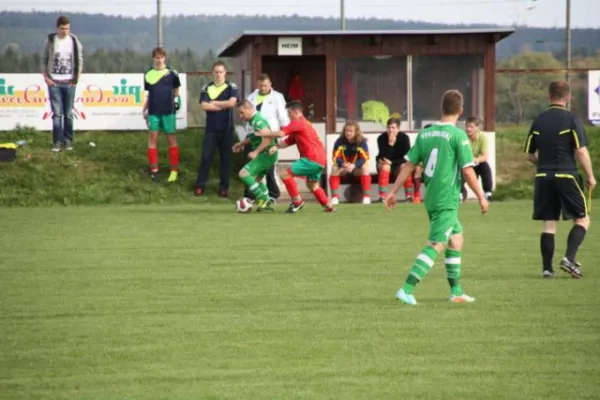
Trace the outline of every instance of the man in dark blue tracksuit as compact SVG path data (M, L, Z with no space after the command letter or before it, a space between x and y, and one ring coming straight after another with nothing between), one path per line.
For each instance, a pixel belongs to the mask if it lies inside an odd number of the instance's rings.
M208 179L214 151L218 148L221 162L219 194L222 198L228 196L229 181L231 170L231 160L234 132L233 111L238 100L238 89L235 84L226 80L226 67L222 62L218 61L213 64L213 70L214 81L204 86L201 91L200 100L201 107L206 113L206 123L202 151L201 161L196 182L195 194L199 196L204 194L205 186Z

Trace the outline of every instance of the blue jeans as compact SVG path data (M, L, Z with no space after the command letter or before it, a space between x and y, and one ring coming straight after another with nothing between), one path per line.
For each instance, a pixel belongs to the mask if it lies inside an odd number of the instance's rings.
M49 87L51 110L53 114L52 120L53 124L52 128L53 140L54 143L61 143L66 140L73 141L73 110L76 87L69 84L60 83Z

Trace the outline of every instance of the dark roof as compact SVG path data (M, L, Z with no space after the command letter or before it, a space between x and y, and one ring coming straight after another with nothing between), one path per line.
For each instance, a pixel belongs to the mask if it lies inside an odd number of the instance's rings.
M498 35L498 41L513 33L516 30L512 28L478 28L476 29L443 29L421 30L334 30L312 31L244 31L238 35L231 38L219 49L217 53L219 57L235 57L243 48L246 42L250 37L261 36L300 36L304 37L309 36L361 36L390 35L400 36L403 35L451 35L480 34Z

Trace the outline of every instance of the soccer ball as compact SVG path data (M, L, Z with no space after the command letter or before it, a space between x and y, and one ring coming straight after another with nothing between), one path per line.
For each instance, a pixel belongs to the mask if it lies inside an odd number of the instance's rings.
M247 213L251 211L252 211L253 205L252 201L248 198L244 197L236 201L236 211L239 213Z

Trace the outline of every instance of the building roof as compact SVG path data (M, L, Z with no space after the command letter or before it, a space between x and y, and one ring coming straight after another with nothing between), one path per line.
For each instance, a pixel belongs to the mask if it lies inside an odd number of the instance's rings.
M259 36L300 36L304 37L311 36L382 36L435 35L467 35L476 34L481 35L485 34L492 35L498 35L497 40L501 40L514 32L514 28L499 28L450 29L412 30L348 30L296 31L244 31L228 40L218 51L218 57L235 57L243 48L249 38Z

